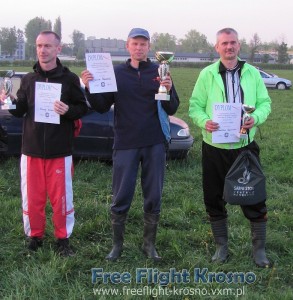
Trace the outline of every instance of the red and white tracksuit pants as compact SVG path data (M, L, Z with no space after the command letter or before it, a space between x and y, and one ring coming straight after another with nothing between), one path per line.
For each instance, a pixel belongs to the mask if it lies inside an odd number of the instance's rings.
M24 230L26 235L30 237L36 237L43 238L45 230L46 218L45 210L48 196L52 207L53 213L52 219L54 227L54 236L58 239L68 238L72 232L74 224L74 213L73 200L72 179L73 169L72 156L49 159L45 159L21 155L21 183L22 201Z

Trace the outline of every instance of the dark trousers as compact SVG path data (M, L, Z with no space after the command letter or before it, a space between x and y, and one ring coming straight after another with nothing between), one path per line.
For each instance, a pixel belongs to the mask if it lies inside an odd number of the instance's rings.
M141 164L141 183L144 200L144 212L149 213L156 214L160 213L163 185L165 172L166 158L166 148L164 144L160 144L137 149L119 150L114 150L113 155L113 198L111 208L111 212L118 214L122 214L127 213L130 208L133 199L139 167Z
M202 144L202 159L203 181L203 190L205 207L211 221L215 221L227 218L226 202L223 198L224 181L227 173L240 152L247 148L254 152L259 159L259 148L256 142L253 141L244 148L227 150L225 149L221 149L211 146L204 142ZM245 206L240 206L246 218L254 222L262 222L267 220L267 210L265 200L255 205Z

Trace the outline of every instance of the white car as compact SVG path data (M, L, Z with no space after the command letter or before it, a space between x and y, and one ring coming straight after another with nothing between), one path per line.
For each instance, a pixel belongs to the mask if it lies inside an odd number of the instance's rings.
M260 69L259 70L260 74L267 88L273 88L281 90L284 90L289 88L292 86L292 82L290 80L279 77L277 75L266 72Z

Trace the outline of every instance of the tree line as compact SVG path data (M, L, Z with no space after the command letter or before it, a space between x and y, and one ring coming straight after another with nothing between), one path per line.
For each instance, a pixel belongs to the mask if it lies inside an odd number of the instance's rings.
M1 52L9 56L13 56L17 47L17 41L24 41L24 36L26 39L26 50L25 48L26 60L35 59L36 55L35 42L36 38L40 31L45 30L52 30L59 34L62 38L62 25L60 16L56 20L52 26L52 22L41 17L36 17L36 18L29 20L23 32L21 29L1 27L0 32L0 38ZM214 53L214 45L207 41L207 37L196 30L192 29L181 39L177 39L174 35L167 33L154 33L151 38L152 50L164 50L187 53ZM263 53L273 52L277 54L277 62L281 64L289 63L288 46L284 41L280 43L276 41L272 41L268 43L262 43L260 38L256 32L248 43L245 38L240 40L241 46L241 53L248 55L250 61L253 62L255 54L262 52ZM77 29L74 29L70 37L71 37L72 43L63 44L62 50L62 54L76 57L78 59L84 59L85 49L85 35ZM267 63L269 60L269 54L264 54L262 63ZM289 49L293 50L293 46Z

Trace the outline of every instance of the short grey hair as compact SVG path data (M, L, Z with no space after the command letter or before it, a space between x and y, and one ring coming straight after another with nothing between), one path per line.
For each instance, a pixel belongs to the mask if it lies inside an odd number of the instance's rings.
M236 35L238 40L238 33L235 29L231 28L224 28L220 30L219 30L216 35L217 41L218 39L218 38L221 34L225 33L226 34L232 34L232 33Z

